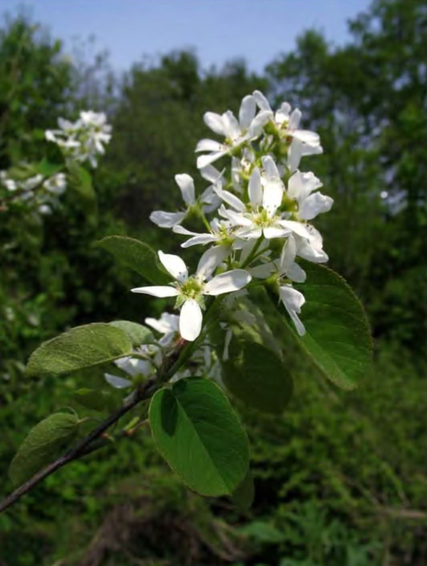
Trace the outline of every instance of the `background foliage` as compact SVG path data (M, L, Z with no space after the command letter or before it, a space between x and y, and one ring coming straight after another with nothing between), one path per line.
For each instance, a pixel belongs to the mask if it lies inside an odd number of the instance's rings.
M427 77L425 59L427 12L424 0L376 0L368 12L351 23L352 40L343 48L334 48L319 33L309 32L300 37L294 52L278 56L260 77L250 73L243 62L233 62L221 69L202 69L194 53L178 52L134 66L122 76L113 75L104 56L92 61L71 57L40 27L24 17L6 19L0 31L0 170L15 165L23 158L40 159L50 151L41 134L62 115L73 119L82 107L108 111L113 127L113 139L94 179L98 200L98 223L87 222L84 207L70 192L63 199L63 207L41 223L9 215L0 202L0 345L1 494L11 490L6 469L28 429L50 412L76 403L70 395L75 385L96 384L101 377L94 374L56 380L22 378L22 365L36 345L73 325L118 318L143 321L148 303L128 291L139 283L137 276L121 269L92 242L110 234L127 234L172 251L168 236L151 227L148 213L180 199L172 177L179 172L195 173L194 146L205 133L201 117L205 110L236 110L243 95L257 88L301 107L306 125L320 133L325 153L310 162L336 202L332 213L320 221L332 267L346 277L365 304L374 332L376 348L375 374L367 376L356 392L341 393L325 382L312 366L301 366L290 343L285 354L296 382L294 397L282 416L266 417L239 406L239 412L250 430L256 497L252 510L237 512L226 499L212 503L186 491L158 458L147 429L94 457L90 456L53 476L0 520L0 563L9 566L52 565L213 564L301 566L425 565L427 558L426 394L427 246L425 235L427 216Z

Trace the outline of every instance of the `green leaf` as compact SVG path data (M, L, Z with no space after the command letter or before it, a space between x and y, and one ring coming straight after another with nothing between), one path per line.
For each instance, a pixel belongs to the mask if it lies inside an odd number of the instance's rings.
M131 321L121 320L109 322L109 324L122 330L126 333L134 348L139 346L153 341L153 335L150 329L140 324Z
M279 357L269 349L253 341L243 341L236 339L231 342L229 350L229 360L222 362L222 377L225 385L230 392L245 403L264 413L279 414L284 410L292 394L293 386L291 377L288 369Z
M135 239L123 236L109 236L96 243L101 247L109 252L121 263L125 266L139 273L144 279L153 284L166 284L170 282L170 277L160 268L157 255L153 249L146 244Z
M30 357L26 370L26 375L30 377L48 375L58 375L70 373L112 361L129 354L132 352L132 344L126 333L122 330L106 323L95 323L77 327L65 333L42 344Z
M152 399L149 411L149 418L155 442L159 450L170 466L190 488L204 495L210 496L231 495L244 478L248 470L249 454L247 437L228 401L218 386L211 381L199 378L189 378L178 381L171 389L164 388L157 392Z
M45 466L52 461L68 446L73 442L78 433L79 420L77 416L69 413L57 413L50 416L36 425L30 432L20 447L11 464L9 470L9 475L12 481L15 485L19 485L26 481Z
M296 288L304 294L306 302L302 308L301 319L306 329L306 334L300 338L294 333L298 341L327 378L340 388L350 390L357 387L358 381L370 372L372 360L372 343L370 333L369 324L362 306L352 290L341 276L330 269L320 265L304 262L303 267L307 274L307 281L303 284L293 284Z
M249 510L253 503L254 498L255 494L254 483L252 475L249 469L243 480L237 487L231 496L232 501L240 510L245 511Z

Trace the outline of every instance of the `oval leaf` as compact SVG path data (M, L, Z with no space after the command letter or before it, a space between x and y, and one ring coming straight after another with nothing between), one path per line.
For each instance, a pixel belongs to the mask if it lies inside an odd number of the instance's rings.
M178 381L171 389L162 389L155 394L150 404L149 418L155 442L159 450L170 466L190 488L204 495L210 496L231 495L244 478L248 470L249 454L247 437L227 399L215 383L201 378L189 378Z
M306 302L302 308L301 317L306 329L306 333L303 337L296 336L299 342L327 378L340 388L348 390L355 388L359 380L370 371L372 359L372 344L368 321L362 306L352 290L341 276L330 269L323 266L304 262L303 267L307 274L307 281L302 285L294 284L296 288L304 294Z
M121 320L110 322L110 326L111 325L122 330L126 333L134 348L153 341L153 335L150 329L140 324L131 321Z
M149 282L155 284L165 284L170 282L170 278L159 266L157 255L151 247L144 243L132 238L121 236L108 236L97 243L97 245L108 251L122 264L138 273Z
M31 430L20 447L9 468L9 475L12 481L15 485L19 485L26 481L46 465L55 459L77 436L79 421L77 415L66 413L57 413L50 416L39 423Z
M59 375L73 372L115 360L132 352L132 344L126 333L122 330L106 323L95 323L75 328L42 344L31 356L25 372L28 377L48 375Z
M229 360L222 363L222 376L224 383L231 393L253 408L265 413L279 414L284 410L292 394L293 384L289 371L279 357L269 349L255 342L247 341L233 340L230 346Z

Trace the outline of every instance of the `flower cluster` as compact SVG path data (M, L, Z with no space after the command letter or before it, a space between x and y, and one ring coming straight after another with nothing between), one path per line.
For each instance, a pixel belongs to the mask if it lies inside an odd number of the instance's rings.
M303 335L306 330L299 316L306 298L292 283L305 283L306 274L298 262L299 258L320 264L328 260L320 233L310 222L319 214L330 210L334 200L318 191L322 184L313 173L299 171L301 157L323 153L318 134L298 128L302 113L285 102L274 113L263 93L256 91L242 99L238 119L230 110L220 115L209 111L204 116L205 123L222 140L204 139L197 144L196 151L201 154L196 161L202 177L210 183L197 197L194 180L187 173L175 176L184 201L182 210L170 212L156 211L151 214L151 221L187 238L180 247L209 246L201 257L195 274L190 276L186 264L179 256L159 252L160 261L173 280L170 285L138 287L131 291L163 298L176 297L176 308L180 308L179 331L184 340L195 341L202 329L202 313L211 297L235 292L257 281L273 286L296 327L298 334ZM185 222L199 218L206 231L196 232L182 226ZM220 170L213 165L226 157L230 158L229 167Z
M16 180L9 177L6 171L0 171L0 185L4 187L11 196L11 201L18 201L22 203L26 203L33 209L41 214L50 214L57 198L65 192L67 185L65 173L57 173L47 178L40 174L35 175L22 180Z
M106 114L90 111L81 111L79 119L75 122L71 122L62 118L58 119L59 130L46 130L45 135L46 140L56 143L60 148L65 159L65 166L69 169L73 162L78 163L88 162L93 167L97 167L97 155L105 153L104 145L110 142L111 136L111 126L107 123ZM27 164L21 165L18 179L6 171L0 171L0 188L5 190L8 203L19 203L28 205L32 211L42 214L49 214L58 202L58 197L64 193L67 187L67 174L61 171L65 170L64 165L54 165L49 168L54 170L49 174L41 174L37 171L46 171L44 160L39 166L34 167Z
M118 359L114 363L124 377L110 373L104 373L105 381L117 389L127 389L140 379L145 380L152 376L157 372L163 361L165 350L180 341L179 322L179 316L164 312L159 319L145 318L145 324L153 329L160 336L156 343L142 345L135 350L133 355ZM220 381L220 366L214 351L209 344L202 344L201 348L194 352L186 368L179 371L173 376L172 381L193 375L205 375L211 379Z
M46 131L45 136L47 140L57 144L63 153L66 159L82 163L88 161L93 168L97 167L97 155L105 153L104 145L109 143L111 136L111 131L112 127L107 122L107 116L103 113L97 113L90 110L88 111L81 111L79 119L75 122L68 121L62 118L58 118L58 123L59 129Z

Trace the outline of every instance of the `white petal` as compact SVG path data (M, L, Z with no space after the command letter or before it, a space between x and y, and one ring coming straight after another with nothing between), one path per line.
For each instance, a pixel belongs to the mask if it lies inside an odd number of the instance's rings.
M211 130L220 135L226 136L224 129L222 117L218 114L211 112L206 112L203 117L205 123Z
M261 111L252 121L248 131L248 139L255 139L261 135L263 130L264 125L273 117L273 113L270 111Z
M187 280L188 276L188 270L183 260L179 256L172 254L166 254L161 251L158 252L160 261L165 268L171 276L175 279L180 282Z
M180 188L184 202L189 205L195 204L195 191L194 182L191 176L187 174L179 174L175 176L175 180Z
M179 325L179 331L182 337L183 338L188 341L194 341L200 334L202 326L203 315L200 306L194 299L187 299L183 305L180 312Z
M328 255L324 252L322 248L317 245L316 242L310 242L306 239L300 238L297 244L297 255L302 258L314 263L324 263L328 261Z
M236 231L235 233L236 237L253 239L257 239L261 237L263 233L262 228L258 227L255 226L251 224L250 226L244 226Z
M222 115L222 118L224 127L225 135L232 140L236 140L240 137L241 133L240 127L238 122L233 113L229 110Z
M280 286L279 292L280 298L294 323L298 334L301 336L305 334L305 328L298 316L305 301L304 295L292 287L288 285Z
M306 281L306 272L296 263L294 263L288 268L287 273L287 277L291 280L300 283L302 283Z
M112 374L105 373L104 376L105 380L111 385L115 388L120 389L126 388L132 385L131 381L127 379L112 375Z
M284 191L283 183L279 180L268 180L264 186L262 204L263 208L267 211L270 217L274 215L278 207L281 205Z
M323 152L323 147L320 145L312 145L304 144L303 142L302 149L302 156L306 156L322 154Z
M274 270L274 265L271 261L270 263L262 264L253 268L248 269L252 277L253 277L261 279L265 279L269 277L272 273Z
M164 334L169 331L169 327L164 321L153 318L148 317L144 320L145 324L149 326L158 332L162 334Z
M318 134L314 132L306 130L295 130L292 135L297 139L311 147L315 148L320 146L320 138Z
M169 286L146 286L148 287L133 288L130 292L137 293L146 294L160 298L173 297L179 295L178 290L173 287Z
M253 96L256 101L257 104L261 110L271 111L271 108L269 103L267 99L258 89L253 92Z
M284 245L281 254L279 264L279 275L286 273L290 266L294 263L296 255L296 244L295 239L292 234L291 234Z
M267 179L274 179L272 180L280 179L280 175L275 162L271 156L264 156L266 157L262 157L262 161L263 165L266 175Z
M150 220L154 223L160 227L165 228L171 228L175 226L181 222L185 218L186 213L177 212L175 213L171 212L159 211L155 211L150 214Z
M249 226L247 227L254 225L251 219L238 212L231 210L223 208L219 213L229 220L235 226Z
M160 319L148 318L145 319L145 324L151 327L160 333L165 334L171 332L178 331L178 324L179 316L165 312L161 315Z
M236 196L228 191L223 190L219 188L215 190L216 194L224 201L226 202L236 210L240 212L245 212L246 208L245 204Z
M215 242L216 238L213 234L199 234L189 239L185 242L181 244L181 248L186 248L191 247L197 245L204 245Z
M239 113L239 119L240 127L245 130L248 129L251 123L255 116L256 110L256 104L255 99L252 95L248 95L243 98L240 108Z
M222 178L224 171L221 172L213 166L209 165L199 171L201 175L205 180L209 181L214 184L220 179Z
M250 201L253 206L257 206L261 204L262 200L263 193L261 183L261 177L260 172L258 167L255 167L253 171L249 180L248 191Z
M297 199L301 196L304 191L304 179L303 175L300 171L296 171L289 179L288 184L287 195L292 199Z
M296 234L304 238L310 239L310 234L306 227L303 224L296 221L286 220L282 220L278 222L282 227L287 228Z
M204 280L210 278L212 274L219 265L225 260L228 255L230 250L227 246L223 246L219 245L211 248L204 253L200 258L196 272L196 275L199 280Z
M195 152L208 151L217 152L215 151L220 151L223 149L223 145L217 141L209 139L202 139L197 144Z
M291 172L296 171L298 168L303 152L303 144L299 139L294 138L289 148L288 153L288 165Z
M298 128L302 113L301 112L297 107L296 109L294 109L290 115L289 119L289 123L288 126L290 130L295 130Z
M222 151L212 152L211 154L200 156L197 159L197 168L199 169L204 168L222 157L227 154L227 150L220 150Z
M328 212L331 208L334 202L332 198L317 192L307 197L302 204L299 211L299 218L306 220L310 220L316 217L318 214Z
M247 271L240 269L229 271L216 276L205 285L203 290L203 294L214 296L238 290L246 286L251 280L251 276Z
M269 240L272 239L277 238L281 238L289 234L288 230L283 228L274 226L270 226L263 229L263 233L265 238Z
M190 231L184 227L180 225L177 225L173 227L173 232L182 235L196 236L200 234Z

